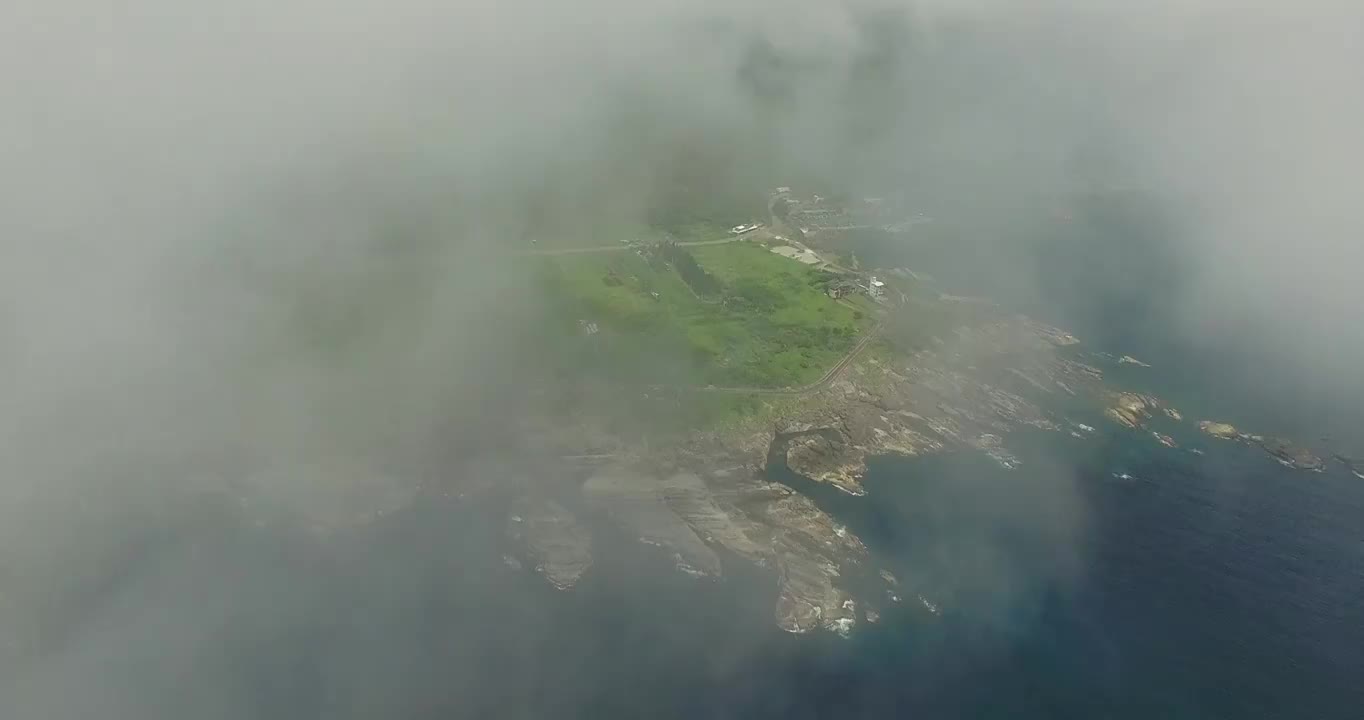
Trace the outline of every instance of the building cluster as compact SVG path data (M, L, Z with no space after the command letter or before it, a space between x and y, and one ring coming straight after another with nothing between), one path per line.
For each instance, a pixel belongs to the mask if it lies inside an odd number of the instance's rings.
M856 282L849 280L838 280L831 283L827 286L827 293L831 298L838 299L854 294L861 291L861 287Z
M851 279L841 278L833 281L826 286L826 292L831 298L840 299L854 294L861 293L878 300L884 297L886 284L875 276L870 276L865 283Z

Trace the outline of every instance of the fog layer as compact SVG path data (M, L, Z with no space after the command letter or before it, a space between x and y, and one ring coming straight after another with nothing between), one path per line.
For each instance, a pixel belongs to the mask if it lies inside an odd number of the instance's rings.
M535 297L507 255L546 233L593 233L616 222L647 222L692 200L759 209L765 189L784 183L907 197L986 241L979 276L1011 285L1061 319L1085 314L1057 293L1035 246L1018 238L1019 218L1090 193L1140 192L1172 218L1158 244L1164 315L1147 319L1261 384L1270 368L1341 399L1357 397L1364 343L1357 272L1364 255L1358 196L1364 164L1364 13L1353 3L1096 3L691 2L231 2L20 0L0 11L0 554L0 697L21 682L29 717L61 717L54 700L68 693L95 708L111 689L93 681L103 661L140 642L203 643L202 627L175 614L206 596L259 609L288 567L249 570L249 594L189 592L169 569L195 565L178 551L110 601L99 594L150 544L221 515L251 482L286 508L326 506L340 490L277 468L363 465L380 474L455 482L470 456L496 456L499 443L451 439L519 420L503 391L517 387ZM102 627L111 603L145 603L170 617ZM329 334L307 309L340 307L359 324ZM235 715L234 688L206 681L203 693ZM297 611L287 601L262 636L286 634Z

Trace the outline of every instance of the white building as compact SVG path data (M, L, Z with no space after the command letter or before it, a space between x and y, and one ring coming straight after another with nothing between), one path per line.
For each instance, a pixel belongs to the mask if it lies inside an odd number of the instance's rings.
M871 276L869 279L868 293L870 297L877 298L882 297L884 293L885 283L881 281L875 276Z

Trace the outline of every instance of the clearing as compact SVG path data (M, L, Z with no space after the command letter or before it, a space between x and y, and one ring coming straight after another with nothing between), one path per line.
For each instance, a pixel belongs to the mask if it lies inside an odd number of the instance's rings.
M824 287L837 277L776 254L756 242L743 241L717 245L684 247L665 244L623 252L537 258L541 281L553 300L549 330L575 351L569 354L575 365L603 372L612 379L658 384L773 388L794 387L817 380L857 344L862 335L874 325L874 304L862 296L833 301Z

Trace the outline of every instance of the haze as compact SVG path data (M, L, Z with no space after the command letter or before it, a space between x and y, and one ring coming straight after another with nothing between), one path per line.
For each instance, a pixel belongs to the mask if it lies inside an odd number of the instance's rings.
M1356 3L875 2L456 2L345 0L333 2L17 1L0 11L0 398L0 697L18 698L13 717L76 717L103 705L113 717L184 717L185 706L134 703L139 672L102 682L100 668L127 647L155 646L154 657L175 657L214 637L186 609L186 582L141 569L113 599L100 597L116 567L174 529L195 525L251 482L288 513L347 504L350 493L413 491L339 488L273 469L359 463L422 483L498 457L498 424L523 421L504 393L522 382L516 370L530 330L517 324L538 301L507 257L546 232L591 233L611 222L645 221L681 189L723 196L799 182L866 193L902 192L943 217L965 218L994 245L978 271L1063 321L1088 312L1056 289L1035 247L1013 235L1019 211L1079 192L1135 190L1158 198L1174 220L1158 246L1167 312L1141 321L1225 362L1249 386L1289 382L1336 431L1354 440L1364 342L1358 274L1364 254L1358 196L1364 181L1364 13ZM312 296L394 308L339 353L323 352L292 323L298 305ZM271 573L242 573L257 586L220 595L223 618L245 607L276 610L267 626L285 642L299 607L275 608ZM191 701L198 717L255 715L231 682L199 677ZM421 261L392 277L370 266L392 237L422 239ZM400 706L386 696L368 698L372 712Z

